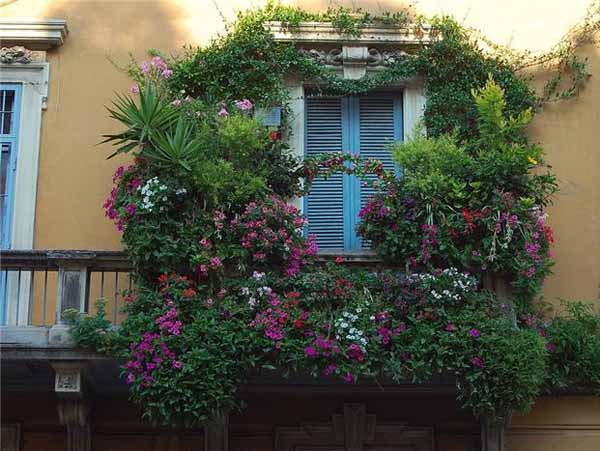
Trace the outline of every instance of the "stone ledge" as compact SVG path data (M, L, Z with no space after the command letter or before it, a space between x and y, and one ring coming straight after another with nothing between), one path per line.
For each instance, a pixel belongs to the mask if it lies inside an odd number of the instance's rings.
M296 27L280 21L265 22L265 27L272 33L275 40L283 42L314 43L333 43L337 44L344 43L359 45L379 44L392 45L419 45L431 42L429 25L401 27L381 24L367 24L361 30L361 36L356 36L340 33L330 22L301 22Z
M23 45L30 49L39 50L44 50L62 45L68 33L67 21L60 19L43 19L21 18L0 18L0 47L9 47L17 45Z

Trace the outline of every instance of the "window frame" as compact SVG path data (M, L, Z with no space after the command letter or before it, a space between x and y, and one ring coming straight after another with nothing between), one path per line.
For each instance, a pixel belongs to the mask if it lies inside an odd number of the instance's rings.
M296 79L290 79L287 84L290 133L287 137L291 153L302 162L306 153L306 114L305 101L308 91L318 89L318 85ZM396 91L401 95L402 115L402 133L403 141L409 141L414 134L417 125L421 122L424 113L425 101L423 82L420 78L415 77L393 85L386 87L384 91ZM319 255L324 256L332 255L337 256L346 256L350 258L371 258L374 252L369 249L353 250L342 250L324 249L319 251ZM299 209L302 213L306 212L305 196L293 198L291 203Z

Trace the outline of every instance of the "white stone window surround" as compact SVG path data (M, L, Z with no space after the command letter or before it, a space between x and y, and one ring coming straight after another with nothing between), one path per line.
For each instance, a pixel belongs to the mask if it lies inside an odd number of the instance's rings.
M15 178L11 232L11 249L33 249L34 243L35 220L42 114L47 106L50 65L46 60L46 50L62 44L68 32L66 21L57 19L37 19L1 18L0 24L0 82L22 85L18 138L16 151L17 163ZM24 271L19 279L15 273L8 274L7 287L7 301L5 319L5 324L15 326L25 326L29 324L31 279L30 273ZM37 51L32 51L22 46L24 45Z
M359 79L382 70L386 70L385 66L402 57L412 50L430 42L429 26L423 25L418 29L411 27L399 28L378 24L367 25L360 36L341 35L330 23L302 22L298 26L290 27L281 22L268 22L266 26L277 42L295 42L306 55L316 59L321 64L326 65L336 70L340 77L348 79ZM310 80L289 79L287 83L289 98L288 106L290 129L289 144L293 155L302 160L305 154L305 98L306 88L315 86ZM411 78L384 88L398 90L403 93L403 140L409 140L417 125L422 120L425 103L423 81L418 78ZM302 197L294 200L295 206L302 210L304 205Z

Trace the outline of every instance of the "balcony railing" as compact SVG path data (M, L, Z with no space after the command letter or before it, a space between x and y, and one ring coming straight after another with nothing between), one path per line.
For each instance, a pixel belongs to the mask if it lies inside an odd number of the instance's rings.
M125 301L125 291L132 288L131 267L124 253L109 251L49 250L0 250L0 295L5 307L4 324L10 326L50 326L61 323L63 312L67 309L75 309L83 313L94 313L95 299L102 298L106 300L107 317L117 326L123 319L121 311Z

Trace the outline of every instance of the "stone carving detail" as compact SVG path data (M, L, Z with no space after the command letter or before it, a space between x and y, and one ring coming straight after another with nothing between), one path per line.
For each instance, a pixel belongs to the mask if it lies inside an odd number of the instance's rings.
M26 64L32 62L32 53L23 46L15 46L10 48L4 47L0 49L0 62L8 64L17 63L21 63Z
M55 391L58 392L80 392L81 388L81 383L80 372L77 370L64 369L56 372Z
M366 408L364 404L344 404L343 414L333 414L331 423L304 423L297 427L281 427L276 429L275 438L275 451L284 451L330 449L349 451L365 451L369 449L400 449L408 451L433 451L433 431L429 428L413 428L404 423L377 424L375 415L366 413Z
M66 451L92 451L91 441L92 435L89 421L90 411L89 405L84 400L78 400L60 399L58 407L59 422L66 427Z
M328 51L316 49L300 49L300 53L303 55L313 59L320 64L337 66L342 65L342 48L336 48Z
M408 55L405 51L399 50L387 50L381 51L375 48L369 48L366 53L362 51L356 52L345 51L341 48L335 48L330 50L310 49L305 49L301 48L300 53L315 60L317 63L332 66L340 66L349 63L355 64L366 63L369 67L382 66L389 66L404 58ZM345 47L348 49L358 49L363 50L363 47Z

